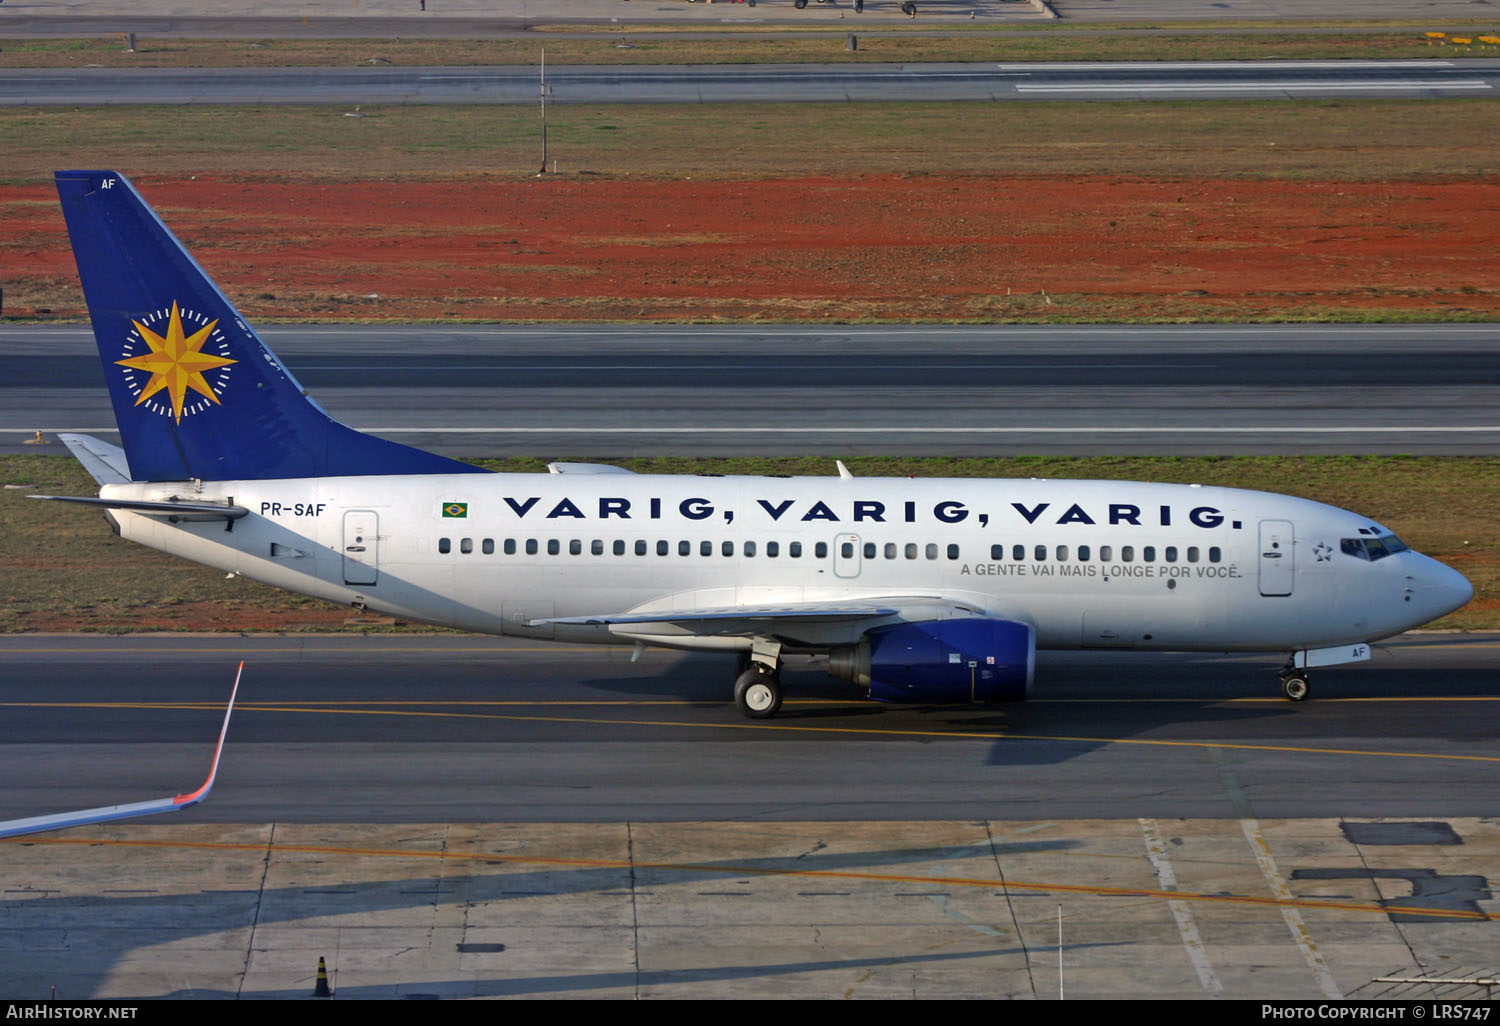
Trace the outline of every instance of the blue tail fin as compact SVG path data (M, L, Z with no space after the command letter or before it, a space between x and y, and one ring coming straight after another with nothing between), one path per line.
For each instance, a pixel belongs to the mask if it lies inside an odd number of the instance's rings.
M482 472L479 468L361 433L338 423L313 401L126 179L113 171L57 171L56 181L132 479L152 481L197 479L216 480Z

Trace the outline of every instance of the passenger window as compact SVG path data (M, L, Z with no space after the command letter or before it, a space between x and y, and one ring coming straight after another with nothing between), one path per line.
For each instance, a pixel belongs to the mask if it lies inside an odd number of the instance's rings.
M774 541L766 543L765 554L767 558L775 558L779 556L779 543Z
M559 539L549 539L547 542L547 554L554 556L560 554L561 548L561 544Z
M574 556L581 555L582 551L582 542L578 539L572 539L569 543L569 553Z
M591 554L595 556L599 556L604 554L604 544L602 540L596 539L591 541Z
M1020 544L1015 544L1012 548L1012 559L1018 561L1023 561L1025 558L1025 546Z
M743 545L743 555L747 557L755 557L757 548L755 541L746 541Z
M733 541L726 540L722 544L721 548L722 554L726 557L733 557L735 547Z
M659 556L667 556L670 551L669 541L664 540L658 540L656 544L656 554Z
M537 539L527 539L525 545L525 552L529 555L537 555L539 548Z
M815 545L815 557L820 559L827 558L828 554L828 544L825 542L817 542Z
M439 553L446 554L451 551L451 541L448 537L439 538L438 547Z
M905 546L905 558L909 560L914 560L918 558L918 547L916 543L907 543Z
M897 549L897 545L894 543L885 543L884 548L884 558L889 559L896 559L898 554Z
M713 545L711 541L707 540L703 540L700 544L700 555L704 557L708 557L712 556L713 550Z
M876 543L868 542L863 544L863 557L866 559L875 559L877 552Z
M494 539L487 538L482 540L482 552L487 555L494 553L495 550Z
M1177 548L1174 546L1167 546L1164 551L1164 562L1173 563L1177 561Z
M470 538L463 538L460 542L460 551L465 554L469 554L473 552L473 540Z
M1068 546L1064 545L1060 545L1056 547L1056 559L1059 561L1066 561L1068 557Z
M1089 545L1080 545L1078 548L1077 557L1079 561L1089 561L1091 550Z
M1134 547L1128 545L1126 546L1122 546L1121 553L1121 560L1124 562L1134 562Z
M1104 545L1100 546L1099 555L1100 562L1108 562L1112 560L1112 546Z
M648 550L648 546L646 541L642 539L637 539L634 544L634 554L639 557L647 555Z
M850 542L843 542L841 545L841 558L848 559L852 559L854 555L854 545Z
M960 557L960 547L956 544L949 544L947 547L947 558L950 560L958 560Z
M1220 563L1222 556L1220 547L1210 547L1208 552L1209 558L1209 562L1214 563Z
M515 555L517 551L516 539L509 538L504 541L503 547L505 555Z
M680 557L687 557L691 555L691 543L686 540L680 540L678 547L678 553Z
M1145 546L1142 553L1143 561L1148 562L1154 562L1156 558L1156 550L1154 546Z
M1004 557L1004 546L1001 544L992 544L990 552L990 559L993 561L1001 561Z
M938 546L934 543L928 543L925 547L925 557L929 560L936 560L938 557Z
M1047 547L1044 545L1036 545L1034 549L1034 559L1038 561L1044 561L1047 557Z
M1195 546L1187 547L1186 554L1187 561L1191 563L1196 563L1199 559L1199 548Z
M802 555L802 543L795 541L788 544L788 553L791 558L800 558Z
M618 539L613 542L612 549L614 556L623 556L626 552L626 545L624 540Z

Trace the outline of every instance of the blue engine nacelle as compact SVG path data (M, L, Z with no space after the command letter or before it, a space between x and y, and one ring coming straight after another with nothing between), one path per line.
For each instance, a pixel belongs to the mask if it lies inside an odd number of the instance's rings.
M868 688L870 698L888 702L950 703L979 703L1021 700L1027 696L1034 675L1035 633L1030 625L1008 620L965 618L897 624L868 631L857 646L830 652L829 673Z

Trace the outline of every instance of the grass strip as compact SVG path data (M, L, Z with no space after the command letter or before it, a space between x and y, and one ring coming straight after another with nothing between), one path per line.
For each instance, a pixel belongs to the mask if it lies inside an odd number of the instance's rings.
M1353 31L1341 26L1294 32L1179 33L1158 30L1028 31L1021 28L926 32L850 23L769 32L763 26L749 31L715 30L712 35L653 28L601 37L593 26L587 39L559 29L523 38L471 39L201 39L137 35L136 52L129 52L121 37L10 39L0 44L0 68L246 67L483 66L538 64L543 47L550 65L834 63L838 64L959 62L1406 59L1437 58L1457 60L1497 56L1500 48L1476 42L1468 46L1432 43L1418 27ZM849 33L858 34L858 49L845 48Z
M735 179L835 173L984 174L1117 174L1133 177L1210 177L1350 181L1491 177L1500 165L1500 134L1487 129L1500 119L1500 99L1417 100L949 103L557 105L549 109L548 149L565 173ZM108 166L146 179L152 172L345 181L536 174L540 142L537 114L530 106L364 106L357 118L344 106L33 107L0 109L0 135L7 143L0 184L48 184L58 166Z

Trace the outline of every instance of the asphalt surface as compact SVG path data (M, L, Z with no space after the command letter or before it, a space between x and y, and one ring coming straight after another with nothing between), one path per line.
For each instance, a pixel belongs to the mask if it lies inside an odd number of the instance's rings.
M1313 701L1295 705L1280 698L1275 656L1225 657L1132 653L1040 653L1034 700L1004 706L957 709L868 704L806 660L788 662L783 714L765 723L743 720L729 701L734 660L651 650L632 665L628 650L455 636L157 637L10 637L0 642L0 818L139 800L191 790L204 777L237 660L248 662L217 788L193 817L201 822L454 822L458 821L1108 819L1142 816L1222 818L1252 814L1267 817L1500 816L1500 759L1492 742L1500 728L1500 636L1414 634L1378 649L1372 662L1315 673Z
M1158 100L1162 99L1488 96L1500 82L1500 60L1479 59L1459 61L1314 61L867 65L558 66L547 71L550 100L561 103L636 103L826 101ZM147 104L220 104L537 103L538 68L521 67L142 69L20 69L0 71L0 106Z
M1095 327L738 327L276 326L262 334L323 407L351 426L452 455L620 456L637 455L909 455L1049 453L1391 453L1490 454L1500 447L1500 333L1495 325L1266 326ZM91 330L79 327L3 326L0 334L0 452L49 451L21 444L36 432L80 431L114 439L114 423Z

